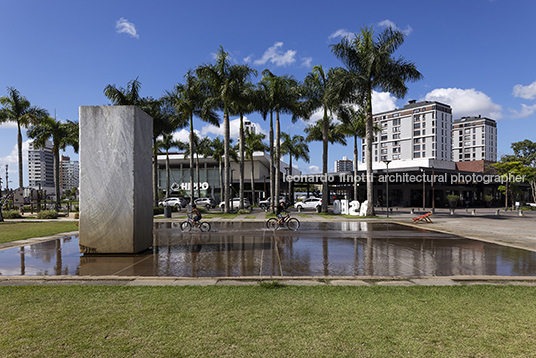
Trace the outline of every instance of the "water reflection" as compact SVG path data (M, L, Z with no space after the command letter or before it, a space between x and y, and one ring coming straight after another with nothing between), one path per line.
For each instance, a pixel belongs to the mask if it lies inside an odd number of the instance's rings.
M227 222L213 225L213 231L206 233L196 231L182 233L177 223L156 223L153 250L137 255L81 255L78 251L78 236L72 236L13 249L0 251L0 275L99 275L185 277L288 276L361 276L409 277L463 275L479 275L532 276L536 274L535 252L501 246L389 223L369 223L361 222L339 223L304 223L298 232L284 230L273 232L263 228L263 223L237 223Z

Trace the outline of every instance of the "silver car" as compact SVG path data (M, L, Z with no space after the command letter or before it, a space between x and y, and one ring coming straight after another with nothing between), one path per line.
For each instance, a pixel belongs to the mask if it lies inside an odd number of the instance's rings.
M293 206L300 211L304 209L315 209L320 206L322 205L322 200L323 199L314 197L312 198L307 198L300 202L298 202Z
M238 210L240 207L240 199L238 198L233 198L231 201L231 209L234 210ZM248 209L251 205L248 199L246 197L243 201L245 210L246 209ZM225 207L225 203L223 200L219 205L219 206L223 211Z

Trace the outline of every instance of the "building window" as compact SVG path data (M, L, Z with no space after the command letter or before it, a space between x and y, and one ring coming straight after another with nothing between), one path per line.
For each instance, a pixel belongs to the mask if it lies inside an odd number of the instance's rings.
M420 152L416 152L413 154L413 158L420 158Z
M420 143L421 139L422 138L415 138L413 142L414 142L414 144Z
M414 129L418 129L422 127L421 126L420 123L414 123Z
M414 151L419 151L420 149L420 145L414 145Z
M393 134L393 139L400 139L400 133L396 133L398 134Z
M381 137L381 141L384 141L388 139L388 136L386 135L382 135Z
M420 134L420 130L416 130L416 132L415 130L413 135L415 136L419 136Z

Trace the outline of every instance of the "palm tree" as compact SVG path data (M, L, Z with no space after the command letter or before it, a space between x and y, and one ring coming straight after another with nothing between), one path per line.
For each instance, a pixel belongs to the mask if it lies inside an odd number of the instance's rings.
M127 83L127 87L123 88L121 87L117 88L115 84L113 85L108 84L104 89L104 93L107 98L112 101L112 105L132 105L137 106L141 108L146 104L146 99L141 97L140 96L141 83L139 82L137 78Z
M344 135L354 138L354 200L358 200L357 185L357 180L355 180L355 175L357 175L358 169L358 138L364 138L366 133L366 115L365 111L361 106L357 111L353 106L348 106L346 110L347 111L347 115L341 126L341 130ZM377 126L374 126L374 131L376 132L381 131L381 128Z
M153 192L154 206L158 206L158 166L157 155L160 148L157 142L158 138L167 133L171 133L177 129L185 127L187 123L182 117L175 112L173 107L169 101L168 102L164 96L158 100L149 99L144 107L144 111L153 118Z
M332 68L326 73L321 65L316 65L313 69L306 77L304 81L305 95L307 99L306 103L307 109L310 113L320 110L323 112L322 121L322 133L323 151L322 172L325 176L328 171L328 149L330 116L333 114L340 116L344 115L342 104L344 102L340 95L340 91L333 91L332 89L334 86L339 68ZM328 184L325 180L322 186L322 211L327 212L329 196Z
M27 133L28 137L34 139L34 146L37 148L45 148L46 142L52 139L53 148L52 148L54 159L54 176L56 201L55 210L59 212L61 195L60 190L60 159L59 154L60 150L64 150L68 146L72 146L75 152L78 153L79 137L79 128L78 123L70 121L63 123L51 117L44 117L39 122L39 124L32 126Z
M348 100L351 101L357 98L359 104L366 100L366 151L367 181L367 197L368 203L367 216L374 216L373 199L372 158L373 126L372 109L372 91L376 89L391 93L398 98L403 98L408 90L405 81L416 81L423 77L414 64L402 58L394 59L393 54L404 41L405 35L400 31L390 28L385 29L376 38L372 27L365 27L351 39L344 38L337 44L331 46L333 54L346 66L345 81L340 81L338 85L342 87L346 86L354 88L354 92L349 94Z
M245 139L244 128L244 116L254 111L255 93L255 85L245 77L238 78L236 83L235 92L231 100L230 107L230 111L232 114L239 115L240 120L239 135L239 154L240 158L239 167L239 191L240 209L244 209L244 143ZM252 69L252 74L257 75L257 71Z
M173 92L167 92L166 97L173 105L176 112L189 122L189 153L195 153L194 128L193 122L194 116L199 118L204 121L219 127L219 120L213 108L204 105L208 95L203 83L197 78L190 69L185 76L185 84L177 84ZM190 196L193 203L194 196L194 158L192 154L190 157Z
M216 137L211 143L209 155L218 162L219 174L219 179L221 191L220 194L220 201L223 201L223 186L224 184L222 166L225 148L224 143L220 138L221 137Z
M302 88L298 82L291 76L286 75L282 76L276 76L268 70L262 71L263 77L259 85L259 90L257 96L258 101L257 106L264 119L270 114L270 191L272 212L279 196L281 175L280 168L280 114L291 114L291 118L292 122L296 122L300 117L305 118L307 115L299 100L302 98ZM273 120L273 114L276 114L275 142L274 143Z
M174 147L178 147L180 145L174 139L172 134L164 134L162 139L157 142L157 148L165 150L166 156L166 198L169 198L170 190L171 192L170 185L170 173L169 154L169 150Z
M12 87L8 87L8 95L0 97L0 104L4 107L0 109L0 123L9 121L16 122L18 130L17 135L18 160L19 182L19 187L23 188L23 167L22 144L22 138L21 127L27 128L29 125L37 123L39 120L48 116L48 112L45 110L36 106L32 106L26 97L20 95L19 91Z
M224 126L223 130L224 140L224 192L225 212L228 213L230 209L229 201L230 197L229 185L230 179L230 142L229 107L232 100L237 92L237 85L254 73L253 69L246 65L231 65L228 54L224 51L221 45L220 49L216 55L216 62L213 64L205 64L197 68L196 72L207 87L210 92L210 96L205 104L210 108L215 109L219 109L223 111L223 122Z
M295 135L291 137L286 133L282 133L282 142L281 149L283 154L289 154L289 173L292 174L292 162L293 158L297 160L303 159L307 162L311 161L310 160L308 144L306 142L304 137L299 135ZM293 204L293 182L289 180L289 186L288 190L289 194L289 204Z
M254 173L254 158L253 156L254 152L262 151L264 152L270 149L263 141L266 137L266 135L261 133L256 133L245 130L245 154L244 152L245 159L251 160L251 181L252 199L251 206L255 205L255 196Z

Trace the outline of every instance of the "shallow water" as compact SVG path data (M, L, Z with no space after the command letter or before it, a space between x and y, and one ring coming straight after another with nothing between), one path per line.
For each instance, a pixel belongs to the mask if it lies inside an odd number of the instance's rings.
M390 223L370 223L362 222L340 223L303 223L298 231L280 230L274 232L265 228L263 223L225 223L212 223L212 232L202 233L194 229L189 233L182 233L177 223L155 223L153 249L137 255L83 255L79 253L77 235L31 245L0 251L0 275L90 275L149 276L172 277L303 276L402 276L406 277L468 275L536 276L536 252L502 246Z

